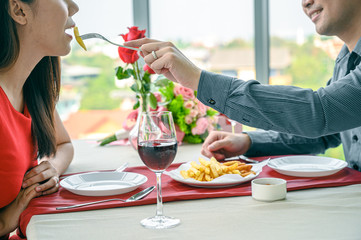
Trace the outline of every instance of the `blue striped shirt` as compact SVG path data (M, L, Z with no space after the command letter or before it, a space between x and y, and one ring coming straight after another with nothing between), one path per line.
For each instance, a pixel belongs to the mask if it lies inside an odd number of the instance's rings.
M200 101L233 119L243 124L265 130L248 132L252 142L251 147L246 155L253 156L291 154L315 154L322 153L328 148L335 147L342 143L346 160L350 167L361 171L361 41L361 37L354 50L350 53L344 45L336 60L333 76L329 81L326 87L322 87L315 91L308 89L290 86L263 85L254 80L245 81L231 77L203 71L199 83L197 96Z

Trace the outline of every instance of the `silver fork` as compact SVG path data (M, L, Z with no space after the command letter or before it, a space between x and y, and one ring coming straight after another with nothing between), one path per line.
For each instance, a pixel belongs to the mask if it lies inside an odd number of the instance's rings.
M235 160L243 160L247 162L254 163L259 163L259 161L252 159L249 158L243 155L241 155L237 156L223 159L226 161Z
M113 42L109 40L100 34L96 33L90 33L82 35L79 37L83 40L85 40L95 38L101 39L106 41L110 43L111 44L121 47L137 51L141 51L140 50L139 48L135 48L126 46L119 44Z

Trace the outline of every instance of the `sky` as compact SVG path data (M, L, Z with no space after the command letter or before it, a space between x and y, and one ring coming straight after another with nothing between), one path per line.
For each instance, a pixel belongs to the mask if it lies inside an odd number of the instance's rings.
M254 33L254 15L253 0L150 0L150 17L151 29L149 29L152 38L163 40L176 40L180 39L188 41L228 41L234 38L243 38L249 40L253 39ZM80 10L74 17L81 33L93 32L97 32L109 37L116 36L127 31L127 27L133 26L132 0L74 0L79 5ZM295 38L298 32L307 35L315 33L314 27L312 23L303 12L301 6L301 0L269 0L270 8L270 34L286 38Z

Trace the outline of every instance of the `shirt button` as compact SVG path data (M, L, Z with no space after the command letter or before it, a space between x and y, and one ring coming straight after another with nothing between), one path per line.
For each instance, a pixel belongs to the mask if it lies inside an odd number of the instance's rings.
M214 99L210 98L209 100L208 98L208 103L212 105L215 105L216 103L216 101Z
M356 135L355 134L352 138L353 142L357 142L358 140L358 136Z

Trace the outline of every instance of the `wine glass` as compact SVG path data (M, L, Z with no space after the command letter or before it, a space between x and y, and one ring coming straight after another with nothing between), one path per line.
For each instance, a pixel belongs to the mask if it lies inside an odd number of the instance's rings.
M180 220L175 218L169 217L163 215L163 208L161 186L161 176L165 169L167 169L174 160L177 150L178 145L177 144L176 133L171 112L167 111L152 111L150 112L143 112L141 118L139 125L138 137L137 142L139 155L144 164L152 171L156 174L157 186L157 204L156 215L142 220L141 225L147 228L158 229L172 228L180 224Z

